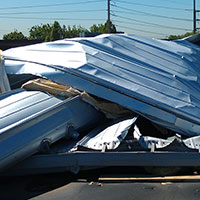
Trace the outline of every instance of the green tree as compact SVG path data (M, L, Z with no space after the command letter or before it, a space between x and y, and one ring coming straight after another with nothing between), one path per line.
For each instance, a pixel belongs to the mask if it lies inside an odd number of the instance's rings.
M49 40L49 35L51 31L52 28L50 24L44 24L39 25L36 25L32 27L31 28L29 31L29 39L32 40L39 40L44 41Z
M168 40L174 40L181 39L187 37L194 34L192 33L194 32L187 32L187 33L180 35L170 35L168 38Z
M64 38L70 38L79 37L79 34L82 32L89 32L88 30L80 26L75 26L77 25L71 26L73 27L63 25L63 27L61 27L59 23L56 20L53 24L53 25L48 24L40 25L33 26L29 31L29 39L32 40L52 41L58 40Z
M67 26L63 26L63 37L66 38L70 38L79 37L80 33L85 32L89 32L88 30L84 28L79 25L80 26L73 25L75 26L69 27L71 26L65 27Z
M105 24L99 24L97 25L95 24L90 27L90 31L92 32L107 33L108 33L108 21L106 21ZM111 26L110 31L110 33L116 33L117 31L115 26L111 21L110 24L111 22L110 28Z
M53 41L58 40L63 38L63 31L60 25L57 21L55 21L51 28L51 30L49 38L48 39L47 37L46 40L47 42L48 40L49 39L49 41Z
M49 41L53 41L58 40L64 38L70 38L79 37L80 35L80 33L87 32L93 32L104 33L108 33L108 22L105 22L105 24L99 24L97 25L95 24L90 27L90 31L80 26L81 25L77 26L75 25L71 27L72 26L67 26L67 28L64 24L62 28L59 23L56 21L54 21L53 25L47 23L47 24L36 25L31 27L29 31L29 35L27 39L25 36L21 33L23 32L18 32L17 30L8 34L4 35L3 39L25 39L34 40ZM116 33L116 29L115 25L111 23L111 33Z
M22 32L18 32L16 29L15 31L7 34L3 35L3 40L26 40L27 38L28 37L24 36Z

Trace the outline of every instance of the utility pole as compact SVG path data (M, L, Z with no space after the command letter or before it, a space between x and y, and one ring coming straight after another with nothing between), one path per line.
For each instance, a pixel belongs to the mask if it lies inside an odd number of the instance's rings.
M110 0L108 0L108 17L107 21L108 27L108 33L112 32L111 31L111 27L110 16Z
M196 17L196 0L193 0L193 32L195 35L196 31L196 20L197 22Z

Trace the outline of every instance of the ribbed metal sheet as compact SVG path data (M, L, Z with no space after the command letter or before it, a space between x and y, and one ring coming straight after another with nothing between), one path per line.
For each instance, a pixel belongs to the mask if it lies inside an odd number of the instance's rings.
M77 146L82 146L90 149L97 150L105 151L106 149L108 150L112 150L117 148L127 135L130 128L135 122L137 119L137 117L132 117L134 118L125 119L121 119L120 122L118 121L111 124L107 125L107 127L99 127L96 129L94 129L80 141L75 145ZM104 129L101 131L99 130Z
M40 44L12 49L2 52L6 61L6 69L9 74L32 74L42 76L59 83L69 85L79 89L119 104L126 107L156 123L182 134L189 136L200 135L200 83L199 79L200 75L200 47L185 40L173 41L165 41L136 36L135 35L117 34L115 35L103 35L93 38L67 39L54 42ZM7 60L10 58L24 61L22 62Z
M13 91L0 96L0 170L7 168L37 152L41 149L43 142L53 143L63 137L69 137L75 131L84 130L92 127L100 121L103 115L101 114L88 104L82 101L79 96L65 100L62 100L39 91L25 91L21 89L19 90Z

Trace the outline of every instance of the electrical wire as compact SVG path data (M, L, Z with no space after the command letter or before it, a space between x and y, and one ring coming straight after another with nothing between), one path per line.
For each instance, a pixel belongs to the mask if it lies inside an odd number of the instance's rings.
M180 5L180 4L183 5L189 6L190 5L191 7L191 4L187 3L189 4L185 3L183 3L182 0L180 1L182 2L178 2L173 0L167 0L164 2L171 3L172 3ZM156 1L161 1L163 4L163 0L158 0Z
M98 18L100 19L95 18L97 19L93 18L57 18L53 17L51 18L35 17L15 17L5 16L1 16L1 18L12 19L20 19L25 20L29 19L33 20L31 19L36 20L34 19L39 20L55 20L53 21L58 20L66 20L81 21L79 20L84 21L96 21L94 20L99 21L104 21L107 19L100 18L102 19Z
M144 15L155 17L170 19L181 21L187 21L191 22L192 21L191 19L187 19L172 17L167 16L163 15L159 15L151 13L140 11L126 8L112 4L111 4L112 6L120 9L133 12L138 13ZM130 15L130 12L126 12L129 13ZM132 12L131 14L133 14Z
M133 22L128 22L114 19L112 19L112 22L113 24L118 23L128 24L135 25L143 26L143 25L151 27L154 27L152 25L144 24L145 23Z
M142 32L149 33L153 34L166 36L166 34L156 32L148 31L145 30L132 28L124 26L119 25L115 25L118 27L132 30Z
M127 22L123 21L115 20L116 22L126 24L124 23L130 24L143 25L147 25L152 27L156 27L160 28L160 27L168 29L180 30L187 31L193 31L190 29L182 28L169 26L157 24L156 23L152 23L139 20L137 20L133 19L120 16L116 15L112 15L112 16L125 19L132 21L138 22L139 23Z
M27 12L20 12L0 13L0 15L16 15L31 14L43 14L58 13L69 13L84 12L97 12L104 11L104 12L107 10L103 9L98 9L96 10L73 10L57 11L43 11Z
M0 10L16 9L29 8L33 8L52 7L60 6L69 5L67 6L71 5L86 4L94 3L99 2L104 2L107 0L92 0L94 1L90 0L92 1L88 1L72 2L67 3L51 4L35 5L22 6L8 7L0 7Z
M122 0L117 0L117 2L118 2L131 5L143 6L148 7L159 8L171 10L172 10L187 11L188 9L179 8L175 7L177 8L174 7L160 6L149 4L139 3L135 3Z

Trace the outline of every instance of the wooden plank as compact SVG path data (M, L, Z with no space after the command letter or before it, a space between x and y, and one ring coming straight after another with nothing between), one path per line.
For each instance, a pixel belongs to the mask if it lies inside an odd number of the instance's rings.
M116 181L160 181L158 182L167 181L195 181L193 180L198 181L200 181L200 175L186 175L184 176L171 176L155 177L99 177L99 179L97 179L101 182L102 181L113 181L111 182Z

